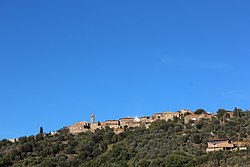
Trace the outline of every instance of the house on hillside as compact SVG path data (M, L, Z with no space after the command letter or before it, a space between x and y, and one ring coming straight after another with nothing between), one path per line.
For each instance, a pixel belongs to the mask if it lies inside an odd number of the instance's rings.
M191 114L193 114L193 112L191 110L183 109L179 111L181 112L180 113L184 116Z
M75 134L88 131L90 128L90 124L89 126L88 122L84 121L80 122L78 122L72 125L68 126L69 132L73 134Z
M236 145L230 142L230 140L226 138L221 138L223 139L211 139L207 142L208 146L206 149L206 152L216 151L223 150L234 150L236 147Z
M124 132L125 131L124 128L116 128L115 130L114 128L114 133L118 134Z
M239 141L237 142L233 142L233 145L234 143L237 147L236 150L247 150L247 148L249 145L249 140L248 142L246 141L240 141L242 142Z
M142 126L145 126L145 128L149 128L151 123L153 122L153 121L152 117L148 116L144 116L140 117L140 122Z
M211 120L213 116L212 114L203 114L205 113L199 114L193 114L195 113L187 115L184 117L184 123L188 123L190 121L197 122L203 119L207 119Z
M227 117L229 118L233 118L234 116L234 112L230 111L227 111Z
M9 141L13 143L16 142L20 141L19 140L18 138L10 138Z
M96 123L91 123L90 128L93 133L96 129L104 129L106 126L106 122L94 122Z
M106 120L106 126L110 127L112 129L120 128L120 121L118 120Z
M171 120L175 119L173 118L175 117L179 118L180 117L180 113L178 112L161 112L163 113L159 113L153 114L152 119L154 120L152 121L163 120L167 120L165 121Z
M125 126L129 126L128 127L133 124L137 122L135 119L136 118L127 117L125 118L121 118L119 119L120 123L120 126L124 128Z
M225 123L225 121L229 121L230 119L234 117L234 112L230 111L228 111L224 113L223 118L221 121L221 123Z
M140 118L140 122L143 123L149 123L153 122L153 121L152 117L148 116L143 116Z
M123 128L127 126L128 127L137 127L141 126L141 118L136 118L138 117L135 118L128 117L124 118L120 118L120 126Z

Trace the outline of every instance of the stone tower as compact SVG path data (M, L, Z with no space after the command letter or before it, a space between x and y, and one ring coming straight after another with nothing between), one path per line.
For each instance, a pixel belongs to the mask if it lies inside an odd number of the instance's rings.
M93 124L95 120L94 115L95 114L91 114L91 124Z

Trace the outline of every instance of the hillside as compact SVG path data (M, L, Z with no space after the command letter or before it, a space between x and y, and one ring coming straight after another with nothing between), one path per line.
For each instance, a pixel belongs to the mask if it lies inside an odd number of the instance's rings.
M55 166L66 167L70 166L89 167L95 167L99 166L104 167L140 167L157 166L164 167L169 166L173 167L192 166L204 167L215 166L248 166L250 163L250 151L249 147L250 133L250 112L241 110L236 108L233 112L233 118L227 118L226 111L221 109L217 111L217 115L210 120L204 119L197 122L192 122L184 123L184 117L176 118L172 120L159 120L151 123L149 128L143 127L126 128L125 131L119 134L115 134L111 128L107 127L101 130L98 129L94 132L88 131L74 135L70 133L67 128L63 128L55 134L50 134L40 133L34 136L20 137L18 141L12 142L5 139L0 141L0 167L15 166L53 167ZM207 142L212 138L228 138L233 143L238 143L238 145L244 145L248 148L246 150L222 151L213 151L206 154Z

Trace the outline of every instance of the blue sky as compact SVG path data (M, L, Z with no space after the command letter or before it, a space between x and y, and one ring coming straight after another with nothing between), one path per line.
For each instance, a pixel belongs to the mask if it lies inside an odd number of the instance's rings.
M147 1L143 0L113 1L25 1L0 1L0 110L1 114L0 129L0 139L35 134L39 133L39 127L42 126L46 132L53 131L82 120L90 121L90 114L95 112L96 120L117 119L121 117L151 115L156 112L165 111L176 111L184 108L194 110L202 108L209 112L215 112L220 108L232 110L237 106L244 110L249 109L250 93L250 74L249 70L250 54L250 1L197 1Z

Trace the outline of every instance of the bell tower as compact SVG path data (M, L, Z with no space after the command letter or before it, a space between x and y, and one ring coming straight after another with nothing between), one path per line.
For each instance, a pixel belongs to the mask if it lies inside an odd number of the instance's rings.
M93 124L95 120L94 115L95 114L91 114L91 124Z

